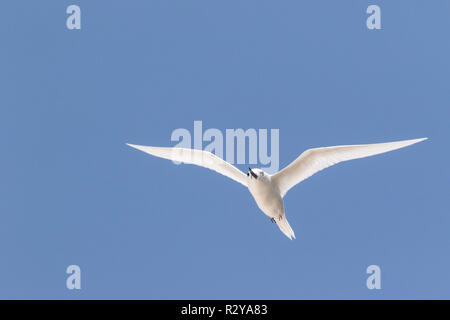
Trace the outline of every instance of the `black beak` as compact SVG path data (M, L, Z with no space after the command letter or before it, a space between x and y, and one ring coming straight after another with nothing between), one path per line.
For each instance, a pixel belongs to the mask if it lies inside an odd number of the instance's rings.
M252 176L253 176L256 180L258 176L253 172L251 168L249 168L249 171Z

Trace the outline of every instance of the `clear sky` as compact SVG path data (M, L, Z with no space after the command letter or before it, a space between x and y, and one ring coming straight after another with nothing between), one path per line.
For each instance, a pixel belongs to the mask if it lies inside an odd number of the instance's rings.
M258 0L234 1L178 0L160 1L90 0L38 1L6 0L1 3L0 141L2 145L0 175L0 298L77 299L81 298L194 299L307 299L450 298L450 214L449 210L450 68L450 1L290 1ZM246 189L235 182L206 169L186 165L178 166L127 147L125 143L173 147L170 137L173 130L184 127L192 132L194 120L203 120L203 128L269 128L280 129L280 167L286 166L308 147L368 143L426 137L430 140L390 153L344 163L322 171L291 190L285 198L286 213L298 239L290 242L258 208ZM81 266L82 290L66 289L66 267L73 264ZM366 267L379 264L382 274L382 290L366 289ZM366 8L372 4L380 4L382 30L366 29ZM66 8L73 3L81 6L81 30L66 29Z

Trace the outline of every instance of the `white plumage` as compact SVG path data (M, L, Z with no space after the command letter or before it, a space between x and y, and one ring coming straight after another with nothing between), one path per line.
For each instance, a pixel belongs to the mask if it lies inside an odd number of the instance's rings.
M367 157L391 151L417 143L428 138L415 139L384 143L336 146L310 149L306 150L295 160L285 168L272 176L260 169L249 169L247 175L229 163L209 152L195 149L156 147L127 144L132 147L152 155L166 159L201 166L213 170L238 182L247 187L254 198L258 206L272 221L276 222L281 231L290 239L296 238L294 233L286 218L282 199L292 187L319 171L343 161Z

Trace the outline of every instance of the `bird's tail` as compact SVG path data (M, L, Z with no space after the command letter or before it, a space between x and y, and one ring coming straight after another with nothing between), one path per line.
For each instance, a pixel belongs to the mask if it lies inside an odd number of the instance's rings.
M277 224L281 231L290 239L295 239L295 235L294 232L289 223L287 220L285 215L284 215L280 218L282 219L276 218L275 219Z

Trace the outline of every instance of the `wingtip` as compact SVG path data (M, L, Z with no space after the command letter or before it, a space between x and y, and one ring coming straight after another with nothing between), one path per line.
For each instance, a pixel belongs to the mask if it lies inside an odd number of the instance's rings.
M128 143L126 143L127 146L137 149L139 149L139 146L137 145L132 144Z
M410 140L399 141L400 143L404 143L406 147L407 146L412 145L423 141L428 139L428 137L422 137L424 138L408 139Z
M423 141L428 140L428 137L422 137L424 138L413 139L411 140L411 144L415 144Z

